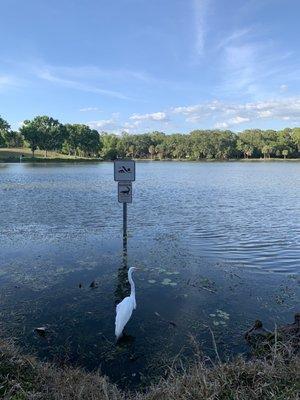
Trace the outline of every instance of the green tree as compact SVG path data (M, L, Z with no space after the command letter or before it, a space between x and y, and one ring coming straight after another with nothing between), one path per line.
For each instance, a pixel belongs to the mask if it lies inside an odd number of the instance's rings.
M151 158L152 161L153 159L154 158L156 153L155 150L155 146L151 144L152 145L150 145L148 150Z
M7 147L7 141L6 136L10 130L10 126L7 121L0 117L0 147Z
M7 148L8 147L15 148L24 146L24 141L23 137L20 133L15 131L10 130L5 132L4 131L3 137Z
M292 132L292 140L294 144L295 144L297 148L297 152L299 153L300 151L300 128L294 128Z
M87 125L82 125L79 147L82 152L83 152L85 156L94 156L98 155L101 150L102 146L102 143L100 139L100 136L97 130L90 129Z
M273 150L271 146L269 145L264 145L262 148L262 152L264 156L264 158L268 158L266 157L270 158L271 156L272 150Z
M32 151L34 158L34 153L37 148L40 148L41 150L45 150L45 155L47 158L47 152L50 150L61 150L64 140L66 136L66 132L65 128L59 121L47 116L38 116L30 121L26 120L20 130L25 139L29 144Z
M133 159L135 156L136 149L134 144L131 144L128 149L127 154L127 155L132 157Z
M45 150L45 155L47 158L47 152L51 150L61 150L64 141L66 137L66 131L64 126L57 120L47 116L37 116L32 122L38 131L40 136L40 138L38 146L41 150Z
M117 158L118 156L118 144L120 140L121 139L114 134L112 134L111 134L103 132L101 133L102 149L101 154L104 159L113 160Z
M20 131L26 141L27 141L32 152L32 156L34 157L35 151L37 149L40 142L40 134L37 128L33 122L29 120L24 120L23 125L20 129Z
M88 126L83 124L68 124L65 126L66 132L66 139L63 146L65 152L69 153L68 154L77 156L79 155L90 156L94 156L98 155L102 147L102 143L98 131L92 129Z
M285 160L286 158L287 157L289 153L288 149L284 149L283 151L282 149L282 154L284 157Z
M157 145L155 148L156 153L158 154L160 160L164 159L166 154L166 148L165 144L161 143L162 144Z

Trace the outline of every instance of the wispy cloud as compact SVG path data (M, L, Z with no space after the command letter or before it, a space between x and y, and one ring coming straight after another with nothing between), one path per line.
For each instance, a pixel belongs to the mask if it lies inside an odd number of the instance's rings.
M91 112L96 111L101 112L102 110L98 107L85 107L78 110L81 112Z
M210 0L192 0L193 2L194 21L195 31L195 52L197 56L202 56L204 52L205 44L205 40L207 29L207 25L206 21L207 11L209 6Z
M64 77L61 77L52 72L48 69L44 68L45 69L36 69L36 75L41 79L67 87L74 89L83 91L88 92L95 93L107 96L124 100L132 100L132 98L120 92L111 90L104 89L93 85L82 82L78 80L69 79Z
M72 79L77 78L96 79L120 81L131 81L142 82L151 84L155 82L162 82L148 73L144 71L139 71L131 70L123 68L117 69L105 69L94 65L72 66L57 66L45 65L44 68L52 71L56 73L61 75L70 77Z
M229 35L222 38L219 42L216 47L217 50L221 49L230 44L233 42L237 42L235 41L240 40L246 36L247 36L252 32L253 32L252 28L248 27L249 28L239 29L235 30L229 34Z
M280 92L279 89L280 83L295 80L296 75L295 71L299 72L299 68L292 64L292 53L284 49L280 49L277 43L270 39L267 32L262 28L258 27L248 27L232 31L229 35L224 37L217 45L215 49L216 54L218 54L220 83L216 86L215 91L219 96L246 97L256 100L275 94Z
M0 91L3 91L9 88L14 88L24 86L25 82L25 81L18 78L14 76L7 74L1 74L0 72Z

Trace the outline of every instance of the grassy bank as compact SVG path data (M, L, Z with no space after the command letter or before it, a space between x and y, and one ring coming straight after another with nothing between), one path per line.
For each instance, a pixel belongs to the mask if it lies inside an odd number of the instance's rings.
M0 162L7 162L5 163L14 162L20 162L20 156L22 156L22 162L79 162L96 161L100 161L100 159L93 158L79 157L70 156L55 152L48 152L45 158L45 152L40 150L35 150L35 156L33 159L31 150L27 148L0 148Z
M268 357L249 361L239 358L229 363L207 364L199 354L189 368L177 367L170 368L168 378L162 380L149 388L147 392L125 393L118 389L116 385L110 383L107 378L102 376L98 373L88 373L81 370L67 367L59 368L48 363L43 363L32 357L22 355L19 350L10 341L0 340L0 393L1 399L22 400L28 399L67 400L156 400L181 400L185 399L194 400L268 400L272 399L281 400L294 400L299 399L300 387L300 358L285 350L280 349L278 345L270 350Z

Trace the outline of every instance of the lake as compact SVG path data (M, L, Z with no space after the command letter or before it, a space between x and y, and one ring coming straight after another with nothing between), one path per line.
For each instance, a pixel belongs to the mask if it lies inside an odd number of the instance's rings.
M1 330L13 338L26 352L35 353L42 359L84 367L89 370L99 368L120 386L133 387L145 385L165 372L165 365L177 355L188 358L194 353L191 337L195 338L206 355L214 357L211 330L214 334L221 358L225 359L241 352L248 354L249 350L244 339L244 333L258 317L270 329L292 321L294 312L299 311L300 229L300 162L137 162L132 205L128 205L128 246L126 255L122 245L122 205L117 202L117 185L113 178L113 164L104 162L83 164L0 164L0 272ZM126 339L119 345L115 345L114 332L115 304L129 293L125 269L130 266L141 267L134 275L137 291L137 308L126 328ZM47 336L43 338L34 333L34 327L47 326ZM89 288L94 279L98 284L97 288Z

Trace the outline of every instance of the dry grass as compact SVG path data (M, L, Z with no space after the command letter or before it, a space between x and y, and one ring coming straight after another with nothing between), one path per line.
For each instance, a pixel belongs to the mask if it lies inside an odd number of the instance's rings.
M208 364L198 354L193 364L187 368L183 367L180 362L175 366L170 367L169 378L163 379L157 384L150 386L146 393L125 393L109 382L107 378L97 373L87 373L80 369L66 368L59 368L51 364L39 362L35 358L22 355L16 347L10 342L4 340L0 342L0 397L4 400L46 399L51 400L169 400L256 400L294 400L299 399L300 387L300 364L299 357L288 350L285 346L281 347L277 345L268 351L268 357L247 361L240 357L229 363Z

